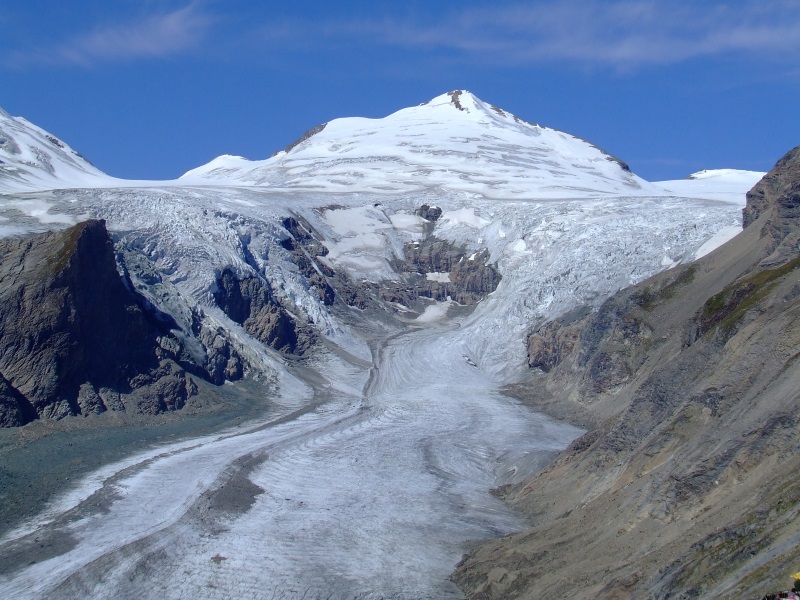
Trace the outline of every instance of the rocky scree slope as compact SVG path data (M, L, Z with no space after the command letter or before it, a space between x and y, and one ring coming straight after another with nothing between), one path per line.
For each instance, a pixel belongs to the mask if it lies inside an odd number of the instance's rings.
M528 531L483 544L460 563L453 577L471 598L538 598L567 593L576 598L760 598L768 589L782 589L800 560L800 479L800 417L800 146L789 152L747 195L743 233L699 261L664 272L612 297L597 310L576 310L534 332L529 339L530 382L516 386L514 392L534 405L561 417L575 417L590 429L542 473L527 482L501 490L505 499L531 516L533 527Z
M180 331L171 317L156 310L128 286L118 272L114 248L103 220L89 220L63 231L0 240L0 426L18 426L39 418L56 418L114 410L153 414L182 408L186 403L198 402L198 385L193 375L220 383L214 363L222 356L227 359L228 379L241 375L241 365L229 346L206 331L197 331L210 347L198 353L187 344L188 336Z

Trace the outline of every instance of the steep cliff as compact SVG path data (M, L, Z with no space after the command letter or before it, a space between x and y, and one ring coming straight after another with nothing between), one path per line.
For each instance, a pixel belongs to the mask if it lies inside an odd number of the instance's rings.
M528 339L532 380L514 391L534 405L558 415L573 414L590 429L538 477L502 491L506 500L533 517L533 529L482 545L462 561L453 577L471 598L541 598L560 593L577 598L759 598L766 590L785 588L800 559L797 519L800 514L800 419L797 415L800 389L800 147L789 152L748 195L744 233L700 261L662 273L607 300L598 311L571 314L538 330Z
M71 415L103 412L108 409L152 413L180 409L196 392L196 384L181 364L181 346L170 334L169 318L144 311L140 299L126 287L116 268L114 250L103 221L92 220L60 232L0 240L0 426L20 425L38 418L60 418Z

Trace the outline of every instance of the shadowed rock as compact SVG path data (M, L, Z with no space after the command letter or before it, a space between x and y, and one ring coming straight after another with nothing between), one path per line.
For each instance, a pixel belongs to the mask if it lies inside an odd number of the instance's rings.
M0 424L7 426L20 425L36 418L60 418L71 415L103 412L108 409L154 413L181 408L196 391L195 384L175 360L167 326L144 311L139 298L127 288L117 271L113 246L103 221L91 220L63 231L0 241Z
M267 281L257 277L238 278L230 268L225 268L218 278L214 298L220 308L235 322L241 324L248 333L268 346L286 353L303 354L313 343L314 337L310 330L298 326L290 315L281 306L275 298Z

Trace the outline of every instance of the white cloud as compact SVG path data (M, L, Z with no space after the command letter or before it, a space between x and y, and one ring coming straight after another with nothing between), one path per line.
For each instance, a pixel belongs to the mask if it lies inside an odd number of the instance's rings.
M403 47L412 50L447 49L474 60L494 63L527 64L562 61L627 68L658 64L673 64L696 58L737 54L796 59L800 54L800 3L790 0L741 0L734 2L690 2L686 0L576 0L571 2L549 1L476 9L463 9L436 20L405 20L391 17L334 22L305 23L296 27L293 36L281 35L284 40L293 37L294 41L305 46L339 40L358 41Z
M69 63L84 66L145 58L159 58L184 52L198 45L205 37L213 21L212 17L202 12L194 3L180 9L150 16L135 22L97 28L87 33L76 36L64 43L37 51L17 52L5 63L12 66L21 66L32 63L59 64Z

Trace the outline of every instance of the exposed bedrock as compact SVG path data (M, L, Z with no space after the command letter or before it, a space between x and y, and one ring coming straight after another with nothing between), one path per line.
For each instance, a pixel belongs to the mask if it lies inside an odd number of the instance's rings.
M0 240L0 424L7 426L21 425L36 418L59 418L70 415L104 412L109 409L153 413L180 408L196 393L196 385L180 362L182 352L181 345L170 333L170 318L165 315L153 315L143 309L144 300L125 285L117 270L113 246L103 221L91 220L60 232Z
M319 255L325 257L328 253L327 248L313 236L311 227L303 218L287 217L282 220L282 225L290 236L281 241L282 247L290 253L292 260L298 267L310 287L316 291L319 298L326 306L333 304L336 296L334 289L328 281L328 277L335 277L333 270L318 260Z
M419 242L409 243L404 246L404 260L394 260L395 269L402 279L400 283L386 282L382 294L383 298L389 301L402 303L407 306L413 306L417 299L421 297L442 301L449 299L463 305L475 305L496 289L501 277L494 265L490 263L488 249L470 253L462 246L457 246L451 242L431 235Z
M646 312L640 306L638 297L614 297L605 302L596 312L578 310L546 324L528 337L528 365L548 373L566 361L580 375L581 389L595 393L610 391L629 381L642 362L646 352L652 344L653 328L648 324Z
M760 216L766 215L761 228L761 235L770 237L772 241L772 250L782 247L790 253L792 248L797 251L800 240L800 229L797 224L800 219L800 146L786 154L768 174L763 178L748 192L746 206L743 210L743 226L747 227L754 223ZM787 256L785 251L780 253L779 260Z
M315 337L310 327L304 324L299 324L280 304L274 297L268 282L259 276L255 276L239 278L231 268L225 268L217 278L217 288L214 294L215 301L230 319L242 325L249 334L271 348L290 354L303 354L313 345Z
M424 204L415 210L415 214L429 222L434 223L441 217L442 213L442 209L436 206L431 206L427 204Z
M449 299L464 305L474 305L496 289L501 277L490 258L487 250L470 251L447 240L437 238L432 232L442 212L439 207L423 205L414 212L426 220L424 237L420 242L405 243L402 257L392 261L392 265L399 278L380 282L355 281L343 271L331 268L330 263L319 259L328 256L328 251L319 235L306 220L297 215L283 219L282 224L288 235L280 245L289 252L292 260L325 305L332 305L337 297L347 305L363 309L373 303L392 302L419 309L419 298L441 301Z
M362 309L366 309L374 295L374 291L370 285L356 282L342 271L336 271L319 259L328 255L328 249L309 223L299 215L282 219L282 224L289 236L281 241L281 246L290 253L290 257L306 280L310 288L315 290L320 300L327 306L333 305L337 298L346 305Z

